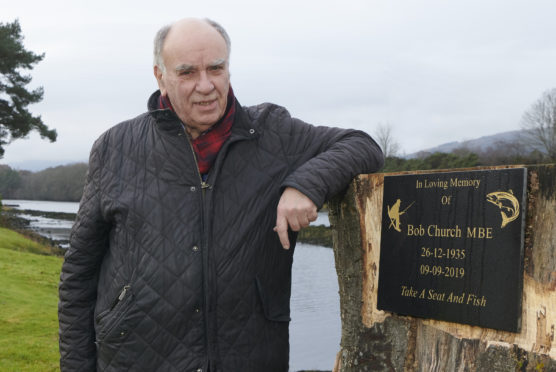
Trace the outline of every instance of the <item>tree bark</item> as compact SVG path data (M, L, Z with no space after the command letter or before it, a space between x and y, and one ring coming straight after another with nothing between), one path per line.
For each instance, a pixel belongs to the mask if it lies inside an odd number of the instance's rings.
M394 313L377 310L377 297L384 174L362 175L356 178L344 194L336 197L329 204L331 225L333 230L335 260L339 284L342 327L341 348L337 355L334 371L443 371L556 371L556 346L554 342L556 313L556 166L552 165L528 166L527 206L522 304L522 326L519 334L442 321L401 316ZM465 170L509 168L505 167L481 167ZM406 172L397 174L431 173L427 172Z

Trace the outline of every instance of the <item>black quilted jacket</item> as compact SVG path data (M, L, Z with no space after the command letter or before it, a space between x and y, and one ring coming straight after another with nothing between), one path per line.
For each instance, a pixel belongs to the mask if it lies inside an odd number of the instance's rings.
M178 118L170 110L156 110L157 91L149 101L149 112L113 127L96 141L91 152L87 181L61 273L59 312L61 371L223 371L287 371L289 354L288 330L292 256L295 234L290 234L293 248L284 251L274 230L277 203L284 187L292 186L311 198L319 208L328 197L342 190L356 174L377 171L382 165L382 153L374 141L363 132L323 127L315 127L290 117L284 108L269 104L243 108L238 104L231 136L221 149L205 183L201 182L193 152Z

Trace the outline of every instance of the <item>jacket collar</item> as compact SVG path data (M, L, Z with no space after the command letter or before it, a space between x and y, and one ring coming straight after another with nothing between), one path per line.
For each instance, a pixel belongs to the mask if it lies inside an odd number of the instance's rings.
M149 113L156 121L158 127L162 130L174 135L178 135L183 133L183 129L180 118L170 109L158 109L158 102L160 95L160 90L156 90L150 97L147 104ZM234 123L232 126L232 132L229 140L232 141L243 139L252 139L257 138L260 134L260 126L255 121L251 120L239 102L236 96L236 108Z

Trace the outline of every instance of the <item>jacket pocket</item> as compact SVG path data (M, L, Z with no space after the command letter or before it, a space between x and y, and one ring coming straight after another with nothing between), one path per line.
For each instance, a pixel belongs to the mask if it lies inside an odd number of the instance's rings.
M255 279L257 289L262 305L265 318L271 321L284 322L288 322L291 320L290 315L290 292L289 288L279 288L283 290L273 290L268 286L264 284L263 280L257 276Z
M107 342L112 341L123 340L136 324L137 319L137 311L133 311L135 307L135 301L131 286L126 285L122 290L110 308L100 313L96 318L96 337L97 343Z

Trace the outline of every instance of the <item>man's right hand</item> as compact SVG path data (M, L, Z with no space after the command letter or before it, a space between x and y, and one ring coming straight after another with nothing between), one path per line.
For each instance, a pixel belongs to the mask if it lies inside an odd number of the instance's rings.
M288 236L288 227L294 231L298 231L303 228L308 226L313 221L317 220L317 207L310 198L296 189L288 186L283 192L277 208L277 214L276 225L273 230L277 232L281 243L284 249L290 249L290 244Z

